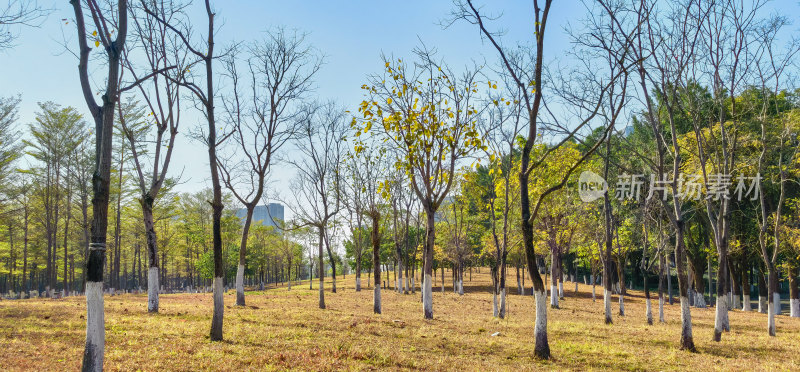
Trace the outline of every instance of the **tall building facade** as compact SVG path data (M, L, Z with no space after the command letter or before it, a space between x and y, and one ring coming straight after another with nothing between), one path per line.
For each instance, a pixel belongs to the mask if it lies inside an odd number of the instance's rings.
M265 226L269 226L278 227L283 220L284 222L284 205L277 203L268 203L270 204L256 206L254 210L252 219L253 223L259 223ZM242 208L236 211L236 216L240 218L243 224L246 215L246 208Z

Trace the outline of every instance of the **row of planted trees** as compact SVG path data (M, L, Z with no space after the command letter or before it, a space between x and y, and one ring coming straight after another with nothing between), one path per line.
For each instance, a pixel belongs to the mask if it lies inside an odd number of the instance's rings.
M498 315L503 314L508 253L514 244L522 246L536 301L535 349L538 356L548 358L546 287L540 272L546 257L550 263L550 293L562 292L563 257L571 251L583 257L592 273L602 271L605 323L611 323L611 293L625 293L625 274L632 258L649 296L648 275L658 275L659 288L670 287L674 266L681 309L681 348L695 352L690 305L705 306L704 277L715 283L715 342L730 328L727 313L733 308L750 309L750 282L759 282L760 307L766 312L768 334L775 335L774 314L779 311L779 265L790 283L792 315L797 313L794 204L796 185L791 182L797 171L797 92L792 85L798 43L782 38L788 19L768 14L763 2L598 2L587 5L589 15L571 33L577 65L550 69L545 58L545 33L551 2L534 2L534 47L506 48L473 1L456 2L451 20L473 23L499 55L499 74L483 72L480 66L456 74L427 49L418 50L413 64L385 56L385 72L371 76L363 87L367 95L354 122L357 154L377 161L388 152L385 174L398 173L416 196L427 222L422 250L423 268L422 298L424 318L433 318L431 288L435 248L438 240L437 214L452 208L449 243L455 253L467 240L467 213L488 231L484 239L493 262L494 293L500 297ZM459 168L473 155L490 162L470 175L473 193L456 189ZM380 194L398 180L386 174L366 184L368 195ZM378 232L379 213L369 214ZM551 296L550 307L558 308L558 296ZM472 194L478 204L459 200ZM624 297L620 296L620 313L624 313Z
M295 214L277 236L311 230L319 288L319 308L325 308L324 278L329 266L336 292L337 242L349 235L358 289L365 262L371 261L374 312L381 313L382 262L391 261L398 288L413 288L418 267L423 317L433 318L434 268L453 267L453 286L463 292L463 276L470 264L487 263L491 268L496 316L505 316L509 264L527 272L535 298L535 354L548 359L547 308L557 308L564 276L583 268L602 281L606 323L611 323L611 296L616 292L623 313L626 275L640 276L649 300L650 274L670 293L674 268L681 311L680 347L694 352L690 304L704 305L704 276L715 289L715 342L730 328L727 313L755 281L766 300L768 333L774 335L779 279L785 276L796 290L796 236L797 100L793 82L798 44L784 37L788 19L769 13L762 1L599 1L586 4L586 15L568 32L574 47L567 52L572 62L561 65L551 62L548 23L552 0L533 1L532 39L514 48L495 31L493 19L471 0L456 1L448 23L470 22L496 54L495 63L455 69L426 47L417 49L412 60L383 55L381 71L367 76L362 88L365 100L353 111L312 97L313 78L323 62L318 52L306 44L302 35L275 28L264 40L221 47L213 40L219 31L211 1L204 1L206 31L195 32L185 4L171 1L118 1L112 4L73 0L82 91L94 124L95 152L84 168L66 152L57 161L40 156L46 188L36 215L44 229L46 282L55 289L59 249L68 247L69 223L59 211L82 208L87 306L86 369L101 369L104 344L102 294L106 268L116 278L123 266L122 237L123 184L133 184L146 240L141 254L147 257L148 309L157 312L159 283L169 262L170 234L167 208L171 183L168 168L185 105L197 111L204 124L192 134L207 148L211 190L206 199L210 237L187 237L185 245L204 243L214 295L211 341L222 340L224 278L233 271L225 258L235 251L237 304L245 304L244 288L259 233L251 218L278 159L297 169L289 196L279 196ZM89 76L89 63L104 62L108 74L98 95ZM61 188L67 163L71 172L91 170L81 187ZM231 203L246 207L243 228L226 228ZM92 211L80 193L90 182ZM88 58L94 48L105 53L102 61ZM793 289L792 314L799 303ZM109 235L109 221L118 221Z

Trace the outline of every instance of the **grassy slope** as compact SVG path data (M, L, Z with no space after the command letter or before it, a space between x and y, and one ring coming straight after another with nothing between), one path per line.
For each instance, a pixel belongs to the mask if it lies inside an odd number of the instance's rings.
M539 361L532 358L534 303L532 296L519 297L511 287L508 320L492 319L491 295L487 291L488 277L484 268L481 274L473 273L473 282L465 282L466 295L434 291L434 321L423 321L419 293L404 296L385 289L383 296L383 315L372 315L372 289L355 292L351 275L336 294L326 292L327 311L317 309L317 290L309 291L307 282L287 292L285 287L247 294L248 308L225 307L225 342L209 343L208 339L211 314L211 294L178 294L161 296L161 314L146 314L146 295L106 296L106 368L110 370L308 370L415 369L438 370L562 369L669 370L800 370L800 319L777 316L778 338L767 337L765 314L730 312L732 329L719 344L712 342L714 309L692 309L695 341L700 353L694 354L676 350L680 327L679 305L665 306L667 323L647 326L644 316L644 300L640 292L631 291L625 302L626 317L617 317L617 302L614 296L614 325L603 325L602 298L592 303L589 286L580 285L579 294L573 294L574 284L566 283L567 298L561 301L561 309L548 311L552 361ZM84 301L81 297L57 300L0 301L0 370L78 370L84 343ZM226 305L235 303L234 291L225 296ZM654 316L657 322L657 301L653 302ZM500 337L489 336L499 330Z

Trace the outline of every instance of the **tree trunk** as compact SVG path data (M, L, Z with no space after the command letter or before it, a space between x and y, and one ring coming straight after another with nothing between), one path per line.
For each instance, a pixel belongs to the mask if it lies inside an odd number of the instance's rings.
M159 265L157 243L153 213L153 198L144 195L141 203L143 214L143 220L145 228L148 253L148 275L147 279L148 287L148 312L155 313L159 312L159 288L160 290Z
M127 1L119 1L118 30L116 40L107 48L108 62L108 73L102 106L96 104L88 76L88 64L90 49L87 45L83 9L80 1L72 1L80 47L79 72L85 99L92 113L95 125L95 168L92 180L93 199L93 216L86 268L86 297L87 315L86 338L82 366L82 371L102 371L103 367L105 340L103 288L103 272L105 257L108 221L108 212L114 112L118 91L118 83L120 60L127 34Z
M432 287L433 273L432 269L433 257L433 250L435 242L435 225L434 216L435 212L429 202L426 202L425 211L427 220L426 227L426 234L425 243L423 247L423 255L424 259L423 266L423 287L422 291L424 319L433 319L433 308Z
M669 305L673 305L673 296L671 274L671 268L668 264L666 268L667 287L667 291L668 301Z
M706 308L706 304L704 295L705 291L705 284L703 276L703 272L704 268L699 265L691 265L693 275L694 291L694 303L695 307L700 308Z
M650 293L648 281L648 274L647 269L642 270L643 280L643 285L645 294L646 302L646 318L648 325L652 325L653 323L652 311Z
M603 263L604 268L602 277L604 293L603 293L605 321L605 324L612 324L613 322L611 311L612 282L611 273L611 263L609 257L606 258ZM607 245L611 243L608 241Z
M758 312L766 314L767 312L767 303L768 291L766 282L765 277L764 269L760 268L759 269L757 276L758 293L759 297L758 308Z
M688 301L688 278L686 272L686 259L684 241L684 222L679 219L675 238L676 242L675 257L680 298L682 330L681 335L681 349L695 353L696 349L693 341L691 313Z
M441 292L444 293L445 293L445 268L443 262L442 262L440 266L441 266Z
M790 305L790 317L800 317L800 294L798 291L798 268L795 266L791 266L788 272L789 285L790 295L789 293Z
M23 227L24 231L23 254L23 274L22 276L24 292L23 298L29 297L30 293L29 281L27 276L28 252L28 208L26 205L24 208L24 223Z
M740 280L741 278L741 271L739 265L733 261L729 261L731 280L732 289L733 297L733 301L731 305L731 310L735 309L739 309L741 307L741 303L740 299L742 294L742 289Z
M123 144L120 149L120 155L118 186L118 191L116 209L116 214L114 234L114 252L112 269L111 288L112 295L114 295L116 290L120 287L120 272L121 240L121 202L123 191L122 186L125 156L125 148Z
M742 310L746 312L752 311L751 300L751 289L750 276L747 269L742 269L740 275L741 273L742 293L743 293Z
M534 331L534 353L537 358L544 359L550 359L550 351L547 333L547 309L546 305L547 301L544 284L537 268L536 258L533 241L533 226L531 220L530 202L528 191L528 174L521 171L519 175L520 185L521 227L523 235L523 245L528 268L528 272L533 283L533 293L535 298L536 308L536 313ZM521 169L527 169L530 154L530 150L527 146L523 151L521 162ZM533 141L530 137L528 141Z
M379 228L380 214L374 208L371 215L372 219L372 255L374 278L373 303L373 310L375 314L381 314L382 307L381 306L381 289L380 285L381 281L380 254L380 235Z
M559 301L558 286L559 278L557 258L557 253L555 248L551 248L551 255L550 276L551 280L550 293L550 307L554 309L559 309Z
M68 189L66 199L66 213L64 231L64 241L63 246L64 250L63 263L63 283L62 290L65 296L70 296L70 287L68 277L68 267L67 263L68 253L68 247L69 225L71 217L71 190ZM13 252L13 240L10 245Z
M620 290L618 295L619 307L619 316L625 316L624 305L624 295L626 291L626 287L624 281L624 261L620 258L617 264L618 279L618 283Z
M360 255L357 255L356 258L355 282L355 291L360 293L361 289L361 259Z
M719 342L721 339L721 335L725 328L727 321L728 314L726 290L726 283L728 283L727 272L728 274L727 266L728 267L727 255L720 253L719 256L719 266L717 272L717 294L715 314L714 333L713 340Z
M768 332L769 336L776 336L776 331L775 316L779 311L780 304L779 300L780 298L778 292L778 283L777 270L771 262L768 268L768 311L767 309L768 317Z
M250 227L251 225L253 212L256 205L256 203L245 205L246 209L246 215L242 231L241 241L239 251L239 258L237 268L236 281L235 285L236 289L236 306L245 306L244 283L244 275L246 260L246 250Z
M708 283L708 297L709 295L708 304L709 304L714 301L713 300L713 296L712 291L713 291L712 280L711 259L707 259L707 263Z
M659 310L659 322L663 323L665 322L664 313L664 305L665 301L664 290L664 281L666 261L665 256L663 251L659 253L659 277L658 288Z
M324 260L323 244L324 236L324 227L318 227L319 231L318 257L319 273L318 271L319 283L319 309L325 309L326 307L324 299L324 279L325 275Z
M499 288L497 269L496 265L493 267L491 267L492 291L493 316L494 317L499 317L498 296L498 286Z

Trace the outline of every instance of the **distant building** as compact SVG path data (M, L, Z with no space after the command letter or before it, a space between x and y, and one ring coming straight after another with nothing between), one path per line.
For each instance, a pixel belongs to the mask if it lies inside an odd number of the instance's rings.
M627 138L628 137L632 134L634 133L634 127L632 126L629 126L625 127L623 132L623 136Z
M254 208L252 219L253 223L259 223L265 226L269 226L278 227L281 222L284 221L284 206L277 203L270 203L266 205L259 205ZM242 208L236 211L236 216L240 218L243 224L246 216L246 208Z
M436 222L440 222L443 220L443 216L439 212L442 211L446 208L452 205L455 201L455 196L453 195L447 195L443 200L437 212L434 213L434 221Z

